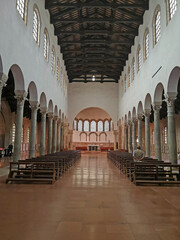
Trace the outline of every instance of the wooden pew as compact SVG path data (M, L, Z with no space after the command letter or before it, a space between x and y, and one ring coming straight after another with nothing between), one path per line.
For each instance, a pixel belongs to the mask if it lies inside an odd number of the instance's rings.
M33 161L35 162L28 161L24 161L20 162L20 161L15 163L13 162L10 163L10 168L8 178L7 177L6 183L10 182L12 183L16 182L23 183L33 183L37 182L42 183L51 183L51 184L55 183L56 172L55 169L55 163L53 162L39 162Z

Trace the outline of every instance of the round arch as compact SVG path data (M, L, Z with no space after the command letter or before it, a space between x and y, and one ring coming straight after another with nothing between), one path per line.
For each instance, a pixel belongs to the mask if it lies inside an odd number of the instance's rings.
M31 82L30 83L28 89L29 90L30 100L29 98L30 102L33 102L38 101L38 94L36 85L33 81Z

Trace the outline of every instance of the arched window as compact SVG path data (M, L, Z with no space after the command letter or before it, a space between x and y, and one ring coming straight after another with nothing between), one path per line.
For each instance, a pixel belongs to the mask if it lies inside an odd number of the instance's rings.
M16 2L16 6L17 10L24 21L25 23L27 20L27 0L17 0Z
M102 121L98 121L98 130L99 132L103 131L103 122Z
M78 131L82 131L82 120L79 120L78 123Z
M139 72L141 68L141 48L139 44L137 51L137 72Z
M164 130L164 144L167 145L168 143L168 138L167 131L167 127L165 127Z
M47 29L45 27L44 34L44 56L46 60L47 61L48 61L49 51L49 37Z
M84 131L89 131L89 122L90 121L86 120L84 122Z
M16 127L15 123L13 123L12 128L12 139L11 140L13 144L15 141L15 135Z
M125 74L124 81L124 92L126 92L126 83L127 85L126 80L126 76Z
M57 59L57 80L59 83L60 79L60 61L58 57Z
M134 81L135 75L135 59L133 57L132 64L132 83Z
M112 119L110 122L110 131L114 130L112 128Z
M28 128L27 131L27 143L29 143L30 133L30 128Z
M174 15L177 9L177 0L168 0L168 20L170 21Z
M128 87L130 87L131 77L130 71L130 67L128 67Z
M107 119L104 124L104 129L105 131L109 131L109 121Z
M40 17L39 12L36 6L34 6L33 15L33 37L36 43L39 45L40 33Z
M51 55L51 71L54 72L55 70L55 50L54 46L52 46Z
M96 130L96 122L95 121L91 121L90 127L90 131L93 132L97 131Z
M160 7L158 6L155 12L153 22L154 20L153 24L154 40L154 45L158 42L161 36L161 18Z
M144 40L144 59L145 61L148 57L149 55L149 31L147 30L145 31Z
M74 128L75 132L77 129L77 122L78 121L74 120Z

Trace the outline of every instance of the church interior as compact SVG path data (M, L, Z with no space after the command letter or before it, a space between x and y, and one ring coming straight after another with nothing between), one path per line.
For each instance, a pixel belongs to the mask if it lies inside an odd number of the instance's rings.
M180 0L9 0L0 0L0 7L0 159L0 235L2 240L55 240L59 239L66 240L180 240L180 234L180 43L179 23L180 19Z

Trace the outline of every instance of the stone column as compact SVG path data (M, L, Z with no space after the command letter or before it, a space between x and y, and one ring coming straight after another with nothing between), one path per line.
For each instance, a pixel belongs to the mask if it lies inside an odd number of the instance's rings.
M60 146L61 132L61 120L59 117L58 121L57 125L58 123L57 128L57 152L60 152Z
M60 140L60 148L62 152L64 148L64 128L63 130L64 126L63 127L64 123L62 121L61 126L61 133L60 137L61 135Z
M46 137L45 139L46 133L46 113L47 109L45 108L43 109L41 109L41 128L40 143L40 155L45 155L45 141Z
M29 158L31 158L35 157L35 152L36 138L36 134L37 118L38 102L36 101L32 101L31 103L30 101L31 111L31 126L29 146Z
M72 144L72 142L73 130L69 130L69 134L70 146L70 150L72 150L73 149Z
M118 149L119 149L123 148L121 147L122 143L122 133L121 124L119 127L118 140Z
M138 141L139 141L138 145L142 148L142 114L138 114Z
M48 154L52 153L52 127L53 113L48 113Z
M21 154L21 137L23 121L23 116L24 104L25 98L27 94L24 90L16 90L15 93L17 101L17 106L16 121L15 138L14 148L14 152L13 161L16 162L19 160L20 160Z
M154 133L155 149L155 158L156 158L160 161L162 160L161 151L161 143L160 128L160 116L159 112L160 112L161 105L157 105L155 103L153 107L154 111Z
M117 150L116 144L117 140L117 130L115 130L113 131L114 137L114 150Z
M52 152L55 153L56 152L57 144L57 122L58 118L59 117L55 116L53 122L53 143Z
M7 86L6 85L6 82L8 78L5 74L2 74L1 78L0 79L0 113L1 111L1 100L3 87Z
M133 148L133 152L137 149L136 138L136 121L138 120L134 119L133 118L132 125L132 136Z
M174 105L175 97L168 97L167 95L166 102L167 100L168 116L168 141L169 155L169 159L172 164L177 164L177 148L176 131L176 126L174 116L175 112Z
M125 150L128 150L128 129L127 124L124 125L125 137Z
M130 120L128 123L128 150L131 154L132 152L132 124Z
M151 110L149 109L145 109L145 155L146 157L150 157L151 153L150 152L150 118Z

